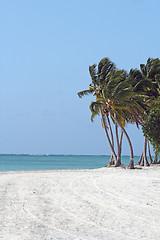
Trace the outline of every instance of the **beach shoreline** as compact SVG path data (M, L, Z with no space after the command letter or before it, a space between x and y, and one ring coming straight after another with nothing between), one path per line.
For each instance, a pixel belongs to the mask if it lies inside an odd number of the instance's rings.
M0 230L0 238L5 240L12 239L18 240L23 239L28 240L32 239L36 240L65 239L84 239L88 240L93 239L105 239L109 240L116 239L136 239L152 239L156 240L160 239L159 227L160 219L160 167L158 165L139 169L132 170L120 168L77 169L33 171L0 172L1 181L0 182L0 218L1 223Z

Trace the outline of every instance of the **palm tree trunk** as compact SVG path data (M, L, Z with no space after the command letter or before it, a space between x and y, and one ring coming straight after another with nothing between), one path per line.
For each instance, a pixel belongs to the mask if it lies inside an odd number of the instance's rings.
M148 145L148 153L150 161L150 165L151 163L152 165L153 161L151 154L150 149L149 141L147 141Z
M121 158L122 146L123 133L122 129L121 128L120 142L119 146L120 144L120 156Z
M147 151L147 139L145 136L144 143L144 154L143 152L144 156L144 166L149 166L149 163L147 159L147 153L146 155Z
M149 166L149 163L147 159L147 153L146 155L147 151L147 141L148 141L146 137L144 139L144 146L142 154L139 161L138 161L137 165L144 166Z
M110 140L106 125L105 126L105 121L104 116L102 112L102 109L101 112L102 121L105 131L106 136L111 150L111 154L113 155L114 161L116 161L117 157L114 150Z
M117 123L124 133L128 141L128 142L130 149L130 161L128 167L130 169L134 169L134 161L133 152L133 148L129 137L127 133L120 123L117 119L116 117L115 117L110 113L115 122Z
M114 141L113 134L111 126L110 120L108 115L106 115L107 119L110 132L112 144L114 149Z
M121 165L120 152L120 147L118 133L118 127L116 122L115 125L115 131L116 135L117 147L117 160L115 166L117 167Z
M142 153L139 160L136 164L136 165L140 165L141 162L143 157L143 151Z
M115 165L115 161L112 153L111 152L111 156L108 164L106 165L109 167Z
M114 150L114 141L113 134L110 121L109 116L106 114L107 119L110 133L111 138L111 142ZM112 153L111 152L111 157L109 162L108 165L108 166L115 165L115 163L114 158Z

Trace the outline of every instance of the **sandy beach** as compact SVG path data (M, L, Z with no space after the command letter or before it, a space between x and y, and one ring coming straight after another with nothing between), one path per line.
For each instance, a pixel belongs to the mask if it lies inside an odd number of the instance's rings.
M144 168L140 170L132 170L120 168L105 168L89 170L72 170L25 172L0 172L0 239L11 240L41 240L62 239L90 240L94 239L117 240L140 240L160 240L160 232L159 228L160 222L160 166L153 166L148 168Z

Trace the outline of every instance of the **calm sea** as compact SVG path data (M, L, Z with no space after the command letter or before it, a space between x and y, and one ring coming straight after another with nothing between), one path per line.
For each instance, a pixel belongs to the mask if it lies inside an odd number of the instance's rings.
M85 169L100 168L105 166L109 163L110 156L104 156L74 155L8 155L4 154L6 155L0 155L0 171L27 171L38 170L67 169ZM128 165L129 161L129 156L123 156L122 158L122 162L124 165ZM139 158L140 157L135 157L135 162L137 162Z

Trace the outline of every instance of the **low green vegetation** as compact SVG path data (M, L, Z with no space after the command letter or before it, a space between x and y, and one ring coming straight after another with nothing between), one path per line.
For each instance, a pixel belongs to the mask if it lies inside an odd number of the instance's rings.
M150 109L147 119L142 125L142 129L145 136L151 143L152 144L155 151L158 155L160 152L160 105L156 107L155 107L152 109Z
M95 116L100 115L102 124L111 150L111 157L108 166L120 166L121 164L122 141L124 136L127 138L129 149L130 147L130 162L128 168L133 169L134 167L134 157L132 144L125 127L129 123L143 126L144 137L144 147L138 165L145 166L150 166L147 157L147 147L150 160L150 163L155 163L150 154L149 141L150 141L156 151L156 155L159 150L160 142L158 134L154 133L153 125L151 128L153 121L153 115L155 115L156 119L154 123L160 131L160 125L158 121L160 111L159 113L152 110L155 104L160 98L160 90L159 86L160 80L160 61L158 58L154 59L148 58L147 63L145 64L140 64L140 69L132 69L128 72L123 69L118 69L112 61L108 58L104 58L99 62L98 66L95 64L89 67L89 71L91 78L91 82L88 89L78 92L78 96L81 98L87 95L93 95L94 99L90 104L91 116L91 121L94 121ZM111 120L114 124L114 131L112 127ZM152 122L150 119L152 116Z

